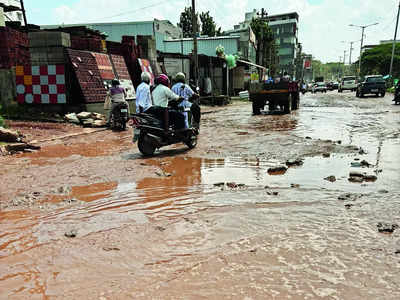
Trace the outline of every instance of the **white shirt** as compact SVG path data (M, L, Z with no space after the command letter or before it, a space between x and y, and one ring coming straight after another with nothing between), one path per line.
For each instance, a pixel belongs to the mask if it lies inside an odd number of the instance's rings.
M150 93L150 88L148 84L144 82L142 82L138 87L136 93L136 112L140 114L139 106L143 108L143 111L145 111L152 106L151 94Z
M168 107L168 101L171 100L175 100L179 99L179 96L173 92L167 87L161 84L159 84L152 92L154 104L155 106L164 107L164 108Z

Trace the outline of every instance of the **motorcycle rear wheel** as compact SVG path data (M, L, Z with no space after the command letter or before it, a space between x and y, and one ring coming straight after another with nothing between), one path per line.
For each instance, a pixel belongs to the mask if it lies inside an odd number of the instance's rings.
M154 153L156 149L153 145L147 142L144 135L141 135L138 140L138 147L140 152L145 156L152 156Z
M189 147L187 148L192 149L196 147L197 145L197 136L195 134L191 134L188 139L188 140L185 141L185 144Z

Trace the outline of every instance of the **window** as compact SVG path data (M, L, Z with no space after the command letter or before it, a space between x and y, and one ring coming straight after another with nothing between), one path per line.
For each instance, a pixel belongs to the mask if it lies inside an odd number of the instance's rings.
M384 82L384 80L381 76L377 76L375 77L370 77L366 78L366 82L373 83L379 83Z

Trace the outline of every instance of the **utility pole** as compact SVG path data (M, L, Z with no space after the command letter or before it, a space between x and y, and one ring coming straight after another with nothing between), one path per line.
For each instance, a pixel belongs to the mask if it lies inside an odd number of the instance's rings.
M338 70L340 79L342 76L341 72L342 72L341 64L342 60L342 56L340 56L339 59L339 67Z
M357 27L358 27L362 29L361 44L360 49L359 66L358 71L359 77L361 73L361 66L362 52L364 36L364 32L365 28L379 24L380 23L376 23L378 22L372 24L366 25L357 25L351 24L348 26Z
M28 25L26 16L26 12L24 7L24 3L23 0L20 0L21 10L23 15L25 26L26 31L28 32Z
M194 69L194 77L196 84L197 87L198 85L198 54L197 35L197 19L195 5L195 0L192 0L192 13L193 33L193 49Z
M399 1L399 6L397 15L397 19L396 24L394 37L392 49L392 53L390 66L389 75L392 75L393 62L394 58L395 48L396 44L397 32L399 19L400 9L400 3Z

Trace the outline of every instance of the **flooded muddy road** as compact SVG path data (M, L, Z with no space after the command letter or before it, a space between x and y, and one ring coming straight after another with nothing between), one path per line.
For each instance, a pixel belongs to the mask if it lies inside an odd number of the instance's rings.
M115 133L109 131L45 142L40 152L1 157L0 216L0 299L400 299L400 289L400 107L392 105L390 97L358 99L351 93L330 92L322 95L306 95L302 97L300 110L289 115L271 115L251 116L251 104L242 102L208 111L203 117L198 148L189 151L182 145L160 150L154 158L143 159L131 141L131 132Z

